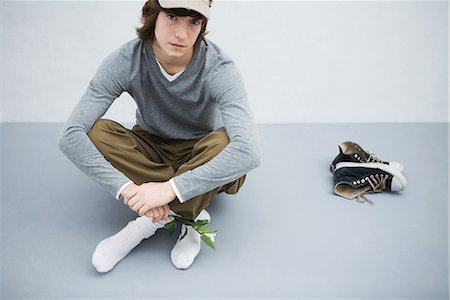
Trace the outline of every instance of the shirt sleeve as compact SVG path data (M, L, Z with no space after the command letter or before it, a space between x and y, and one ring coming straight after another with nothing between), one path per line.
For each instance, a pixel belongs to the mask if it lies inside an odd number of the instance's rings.
M182 197L182 196L180 192L174 182L173 178L169 180L169 182L177 197L180 202L183 203L187 201Z
M246 174L253 169L260 165L261 159L259 138L254 118L251 112L246 93L242 76L232 61L217 69L210 81L210 87L214 98L217 102L220 110L226 131L230 141L228 145L215 157L208 162L192 170L186 172L173 178L175 184L183 199L191 199L196 196L207 192L217 187L222 186L231 182Z
M116 197L118 190L131 180L111 165L96 148L89 138L87 134L95 122L104 115L115 99L119 97L128 87L131 62L119 48L107 56L101 63L89 84L86 91L77 104L66 122L61 132L58 144L59 149L85 174L108 190Z

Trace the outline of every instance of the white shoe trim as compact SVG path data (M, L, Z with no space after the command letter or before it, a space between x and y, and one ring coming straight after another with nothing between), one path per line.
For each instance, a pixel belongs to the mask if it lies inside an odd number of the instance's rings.
M399 162L395 162L391 161L390 163L389 161L389 165L400 172L403 171L403 165L400 163Z
M365 163L345 162L339 162L341 163L337 163L334 172L339 169L345 167L362 167L376 169L380 169L391 174L395 177L395 179L399 181L401 185L401 188L397 190L400 191L404 189L405 189L407 185L407 181L405 176L397 169L392 167L392 166L382 163Z

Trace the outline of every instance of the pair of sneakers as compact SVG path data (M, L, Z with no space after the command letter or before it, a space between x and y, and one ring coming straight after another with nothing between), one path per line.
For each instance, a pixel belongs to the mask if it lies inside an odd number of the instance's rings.
M362 203L366 202L373 205L372 201L366 197L366 194L393 191L401 191L405 189L407 184L406 177L402 174L403 166L400 162L390 162L382 160L372 153L366 151L357 144L350 141L345 141L339 145L339 153L330 165L330 170L334 176L334 186L333 190L335 194L348 199L355 199Z

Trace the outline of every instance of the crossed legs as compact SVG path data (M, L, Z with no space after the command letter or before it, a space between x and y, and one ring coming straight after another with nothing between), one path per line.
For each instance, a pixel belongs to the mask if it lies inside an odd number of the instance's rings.
M144 131L136 125L130 130L111 120L100 119L94 125L88 134L92 142L110 163L138 185L147 182L157 182L166 181L174 176L195 168L207 162L219 153L229 142L226 132L222 130L214 131L202 138L191 140L166 140ZM171 221L171 217L155 223L149 218L144 216L129 222L127 226L116 234L100 242L95 251L92 260L94 266L100 272L106 272L110 270L135 247L144 239L153 235L158 228L163 228L165 224ZM205 209L212 201L215 195L219 192L236 193L243 184L245 175L237 180L223 187L219 187L205 194L195 197L184 203L180 202L177 198L168 204L172 211L186 218L193 219L211 219ZM178 240L171 253L172 262L177 268L182 269L188 268L193 262L200 250L201 244L199 233L188 227L188 233L182 241Z

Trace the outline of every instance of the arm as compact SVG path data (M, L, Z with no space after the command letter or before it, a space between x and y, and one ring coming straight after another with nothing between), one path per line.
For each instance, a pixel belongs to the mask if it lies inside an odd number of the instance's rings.
M87 90L79 101L65 124L58 143L59 149L84 173L101 185L105 187L115 196L119 190L129 179L110 164L97 149L88 138L87 134L96 120L103 116L116 98L120 96L122 92L127 91L130 71L130 60L118 49L109 55L103 60L89 84Z
M207 192L217 187L231 182L246 174L260 164L259 144L256 126L248 104L246 95L240 75L232 65L232 67L220 72L212 82L212 90L216 92L215 97L219 105L224 123L230 142L219 154L207 163L201 166L173 178L172 179L182 196L178 199L190 199L196 196ZM150 182L123 191L129 195L124 195L125 203L133 210L137 211L140 215L155 212L154 208L163 207L175 198L175 193L169 182ZM158 215L168 215L161 211Z
M230 142L219 154L207 163L173 178L173 180L181 194L183 199L189 199L231 182L246 174L260 164L261 160L259 145L259 139L256 125L249 106L243 80L239 72L232 62L221 66L210 80L210 87L221 111L225 129L230 140Z

